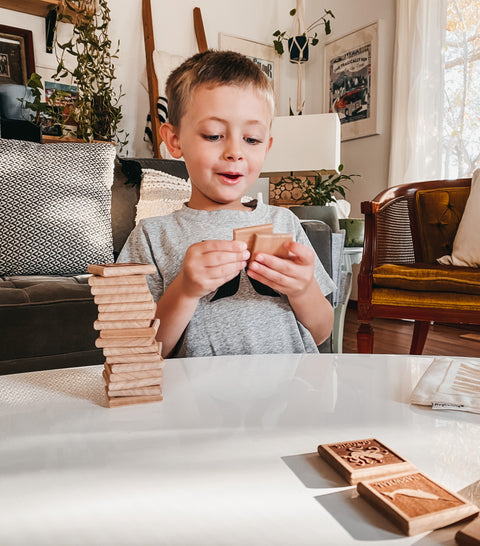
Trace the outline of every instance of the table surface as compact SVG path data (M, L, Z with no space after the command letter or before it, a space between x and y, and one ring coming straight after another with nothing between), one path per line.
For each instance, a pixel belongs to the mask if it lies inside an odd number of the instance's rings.
M461 492L473 501L480 496L480 415L451 411L438 411L408 404L410 393L434 357L409 356L324 354L320 355L269 355L168 360L165 367L164 402L106 409L100 366L19 374L0 377L0 545L180 545L278 545L419 544L453 544L458 525L412 537L404 537L393 524L365 502L348 483L317 455L318 444L376 437L448 489Z

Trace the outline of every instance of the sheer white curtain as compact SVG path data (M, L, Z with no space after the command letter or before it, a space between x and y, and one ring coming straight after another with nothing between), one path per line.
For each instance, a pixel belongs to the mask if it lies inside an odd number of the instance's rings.
M445 31L446 23L446 0L396 0L396 34L394 68L392 126L389 181L389 186L410 182L441 178L442 157L443 84Z

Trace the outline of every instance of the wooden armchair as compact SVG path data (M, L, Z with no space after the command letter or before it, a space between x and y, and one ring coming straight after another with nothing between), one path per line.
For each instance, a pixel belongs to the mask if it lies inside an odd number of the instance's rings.
M415 321L410 353L421 355L431 322L480 324L480 268L439 265L436 259L452 252L453 241L470 192L471 179L457 179L405 184L385 190L371 201L361 203L365 218L365 234L363 256L358 279L358 318L362 322L357 333L357 344L359 353L373 353L373 331L370 322L373 318L411 319Z

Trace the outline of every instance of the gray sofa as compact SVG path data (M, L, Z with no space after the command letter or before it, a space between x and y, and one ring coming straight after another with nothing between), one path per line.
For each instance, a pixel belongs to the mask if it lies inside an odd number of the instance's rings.
M93 345L97 335L92 326L98 312L87 282L86 263L82 271L43 275L40 270L33 274L11 275L2 270L2 243L5 252L5 241L0 241L0 330L2 337L0 348L0 374L98 364L103 363L102 352ZM111 198L110 220L113 243L114 257L118 254L134 225L142 168L156 169L186 179L188 175L183 162L148 158L142 159L115 160ZM304 222L304 227L327 270L331 273L331 247L330 228L321 222ZM320 349L325 352L331 351L331 340L327 340ZM24 250L19 247L14 250L21 254ZM74 155L77 148L70 148ZM40 144L34 146L50 146Z

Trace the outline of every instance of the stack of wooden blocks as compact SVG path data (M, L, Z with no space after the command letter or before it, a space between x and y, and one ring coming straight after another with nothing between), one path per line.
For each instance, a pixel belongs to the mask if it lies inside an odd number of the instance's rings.
M146 281L146 275L154 273L156 269L154 265L130 263L119 264L88 265L88 272L92 274L88 281L98 309L98 317L93 326L100 333L95 342L96 346L103 349L105 360L103 375L105 381L108 406L112 407L151 402L162 400L162 388L164 360L161 355L161 345L155 338L159 325L159 320L155 318L155 305Z

